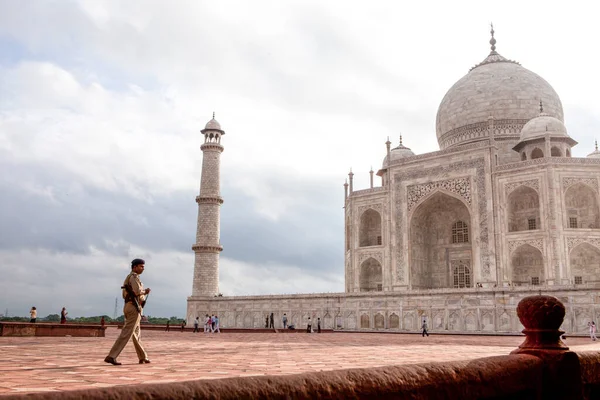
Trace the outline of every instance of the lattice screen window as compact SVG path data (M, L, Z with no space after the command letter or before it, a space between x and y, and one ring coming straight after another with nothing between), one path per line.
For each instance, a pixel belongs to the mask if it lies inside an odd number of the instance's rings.
M531 277L531 285L539 285L540 283L540 281L539 277Z
M452 243L469 243L469 236L468 227L466 223L462 221L458 221L452 225Z
M382 291L382 284L377 284L377 291Z
M377 236L377 245L382 245L382 236Z
M537 229L536 220L535 218L532 218L528 219L528 229L531 230L535 230Z
M577 284L581 284L583 283L582 276L575 276L574 279L574 283Z
M569 220L569 228L577 228L578 226L578 222L576 217L570 217Z
M459 264L454 270L453 277L454 288L458 288L471 287L471 282L470 269L463 264Z

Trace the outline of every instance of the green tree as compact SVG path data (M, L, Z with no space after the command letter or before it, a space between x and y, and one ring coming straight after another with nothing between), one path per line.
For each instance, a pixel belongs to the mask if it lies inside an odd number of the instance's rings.
M41 319L47 321L52 322L59 322L60 320L60 316L57 314L51 314Z

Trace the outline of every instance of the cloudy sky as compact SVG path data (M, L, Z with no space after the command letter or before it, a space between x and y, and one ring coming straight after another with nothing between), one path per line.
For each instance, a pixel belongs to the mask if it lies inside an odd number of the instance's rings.
M35 304L43 317L66 306L71 316L113 314L114 302L132 257L146 258L145 285L154 289L145 313L158 316L183 316L191 287L197 206L201 161L201 130L214 111L224 130L222 164L222 219L221 290L225 295L343 291L343 183L350 166L355 173L355 188L367 187L369 169L381 166L387 135L396 143L399 133L416 154L438 150L435 134L435 112L446 90L489 53L489 21L494 21L498 52L546 78L562 98L568 131L579 143L572 155L584 156L593 150L593 139L600 134L600 114L596 17L600 10L597 2L516 2L272 1L60 1L0 0L0 314L23 315Z

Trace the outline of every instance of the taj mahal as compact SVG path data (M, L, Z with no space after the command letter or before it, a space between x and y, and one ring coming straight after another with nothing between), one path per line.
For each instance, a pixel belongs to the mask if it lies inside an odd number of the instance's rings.
M320 318L325 329L415 332L426 319L432 332L518 332L523 329L516 314L516 306L522 298L536 293L557 296L568 310L562 328L567 333L586 332L588 321L600 319L600 152L598 148L585 158L571 157L577 132L567 132L560 98L548 82L535 73L498 53L492 28L491 52L453 85L440 102L436 118L436 132L440 151L414 155L407 143L386 141L379 171L370 171L370 188L356 190L351 171L344 186L345 249L345 291L341 293L219 297L220 216L220 160L225 132L213 117L201 132L204 136L200 193L196 198L198 213L192 295L187 300L187 323L204 314L219 314L223 328L263 328L266 314L275 313L276 328L281 328L281 316L286 313L291 323L302 329L310 319ZM374 184L375 175L382 181L380 187Z

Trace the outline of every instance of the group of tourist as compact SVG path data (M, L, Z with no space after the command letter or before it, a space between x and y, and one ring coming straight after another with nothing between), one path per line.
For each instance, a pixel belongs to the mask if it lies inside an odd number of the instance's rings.
M30 323L36 323L37 319L37 308L33 305L30 310ZM65 317L69 314L64 306L61 311L60 319L60 323L62 324L66 324L66 322L67 318Z
M204 320L204 333L216 333L214 332L220 333L219 319L217 315L210 315L206 314ZM199 332L200 321L198 316L194 321L194 328L193 333Z

